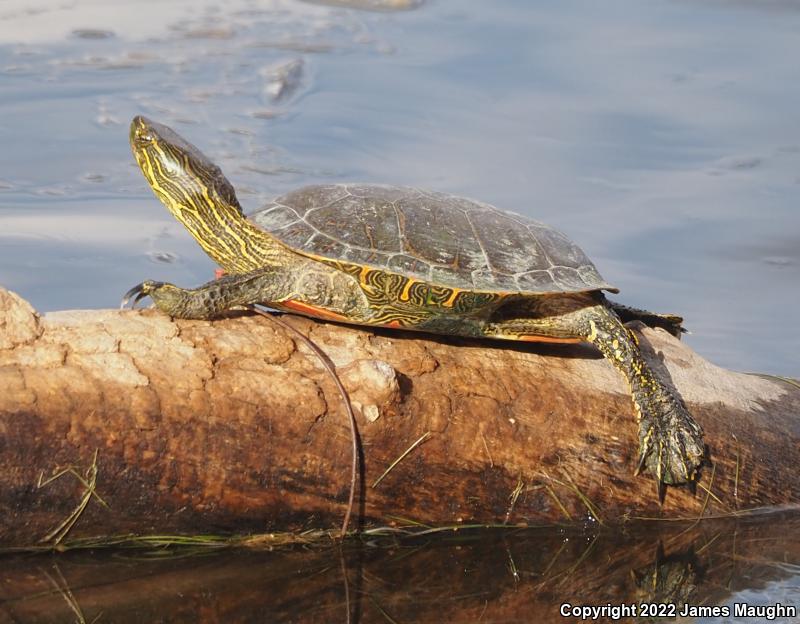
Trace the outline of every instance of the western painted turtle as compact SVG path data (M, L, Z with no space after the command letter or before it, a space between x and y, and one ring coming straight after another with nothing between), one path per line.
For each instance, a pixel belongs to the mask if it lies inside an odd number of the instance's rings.
M622 307L607 300L602 291L619 292L602 278L588 257L563 234L544 224L477 201L413 188L356 184L316 185L293 191L245 218L231 184L214 163L170 128L138 116L131 124L130 139L135 158L156 195L228 275L192 290L167 283L147 280L127 292L123 304L149 295L159 310L179 318L209 319L237 306L258 303L319 318L357 324L418 330L440 334L513 340L592 343L628 379L639 422L639 470L646 469L662 484L693 482L704 455L703 433L674 392L657 377L642 357L635 337L620 320L635 318L679 332L681 318Z

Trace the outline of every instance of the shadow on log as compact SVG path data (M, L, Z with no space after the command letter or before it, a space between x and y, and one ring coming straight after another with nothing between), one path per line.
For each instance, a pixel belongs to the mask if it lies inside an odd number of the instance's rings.
M259 318L245 316L217 321L173 321L154 311L64 311L39 316L22 298L0 288L0 546L33 545L46 538L159 533L239 533L333 527L341 520L347 498L350 443L346 417L336 390L315 358L280 328ZM800 502L797 458L800 451L800 387L786 381L731 372L712 365L662 330L643 329L642 343L652 366L673 383L704 430L712 464L703 469L697 490L669 487L664 505L659 506L652 478L633 475L636 461L636 427L630 397L621 377L592 348L493 343L351 327L287 316L294 327L317 342L334 361L357 410L365 464L359 510L365 525L396 523L399 517L434 525L588 521L608 524L636 517L697 517ZM403 458L374 488L371 484L422 435L426 439Z

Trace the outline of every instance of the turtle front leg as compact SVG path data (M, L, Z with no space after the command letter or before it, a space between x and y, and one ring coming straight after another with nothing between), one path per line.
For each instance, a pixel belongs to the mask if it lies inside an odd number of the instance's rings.
M282 283L273 279L273 275L246 275L231 275L214 280L194 289L182 288L170 283L150 280L142 282L126 293L121 304L123 308L133 299L133 305L148 295L159 310L175 318L190 319L211 319L219 316L225 311L252 303L275 302L285 299L289 293Z
M655 476L659 483L680 484L693 481L705 455L702 430L673 391L654 374L641 355L636 337L621 322L615 313L603 302L598 302L587 295L543 297L527 302L527 311L532 317L506 318L486 325L483 332L488 336L518 340L540 336L564 340L578 339L593 343L609 361L624 375L629 384L639 423L639 457L637 473L643 469ZM522 309L513 310L518 314Z
M333 318L340 317L358 323L371 313L368 303L359 287L351 277L312 261L303 261L287 267L266 267L247 273L226 275L193 289L181 288L170 283L148 280L134 287L124 296L121 308L133 300L133 305L144 297L149 296L159 310L175 318L190 319L214 319L226 311L254 304L275 305L288 308L296 306L303 312L313 316Z
M218 316L235 305L231 302L233 293L223 285L216 287L209 283L195 289L185 289L170 283L151 280L146 280L127 291L123 298L119 308L124 309L133 299L132 308L142 299L149 296L152 300L156 308L174 318L191 319L210 319Z

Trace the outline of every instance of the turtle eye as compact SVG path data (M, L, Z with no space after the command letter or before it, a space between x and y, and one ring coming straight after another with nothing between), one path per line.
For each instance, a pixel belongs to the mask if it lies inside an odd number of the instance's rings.
M130 134L132 141L141 146L153 143L155 139L155 135L149 123L147 123L142 117L136 116L131 125Z
M149 129L143 127L139 127L136 131L135 139L138 143L143 145L151 143L155 140Z

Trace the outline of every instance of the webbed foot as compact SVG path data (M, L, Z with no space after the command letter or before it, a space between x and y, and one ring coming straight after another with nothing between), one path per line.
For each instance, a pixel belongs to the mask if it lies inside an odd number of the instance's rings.
M680 403L672 400L657 402L654 409L645 409L641 415L639 434L639 460L636 473L645 471L653 475L659 484L675 485L693 482L705 456L705 448L702 429Z

